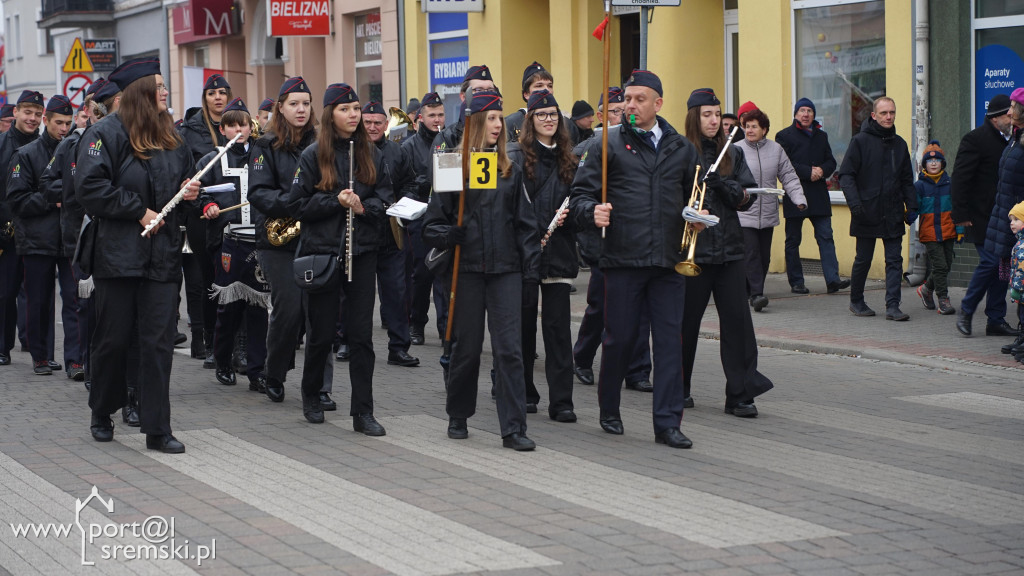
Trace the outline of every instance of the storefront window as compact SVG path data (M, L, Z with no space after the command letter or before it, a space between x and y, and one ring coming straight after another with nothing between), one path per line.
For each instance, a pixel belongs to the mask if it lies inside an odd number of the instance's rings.
M829 140L837 161L841 164L850 140L859 131L862 124L870 115L874 100L886 93L885 11L883 0L850 4L798 7L802 4L821 4L817 2L793 3L798 8L794 10L796 90L794 99L809 97L815 104L818 120L829 134ZM838 190L837 178L833 177L829 189Z
M1021 21L1024 14L1024 0L977 0L976 17L973 22L975 33L975 65L974 120L976 125L981 125L989 101L997 94L1010 94L1017 88L1024 87L1024 28Z
M444 103L447 122L451 124L457 121L460 116L461 101L459 94L464 76L469 66L468 21L466 13L430 13L428 18L429 67L430 89L438 93Z
M379 11L354 17L355 32L356 90L363 104L373 100L383 103L382 78L381 21Z

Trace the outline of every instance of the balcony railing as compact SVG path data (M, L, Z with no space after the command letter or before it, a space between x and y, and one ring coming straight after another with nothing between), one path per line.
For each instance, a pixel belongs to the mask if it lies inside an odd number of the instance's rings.
M42 8L41 19L38 24L43 28L78 26L87 26L109 22L113 11L113 0L42 0Z

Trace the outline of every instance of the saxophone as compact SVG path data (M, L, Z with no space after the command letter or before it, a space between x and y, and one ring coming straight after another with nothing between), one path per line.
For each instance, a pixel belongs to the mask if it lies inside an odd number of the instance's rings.
M293 218L276 218L266 220L266 228L268 240L273 246L281 246L286 244L299 236L301 229L301 222Z

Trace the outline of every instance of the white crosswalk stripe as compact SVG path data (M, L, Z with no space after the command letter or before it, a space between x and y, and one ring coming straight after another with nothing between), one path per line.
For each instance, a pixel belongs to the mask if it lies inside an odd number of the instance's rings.
M951 393L928 395L895 397L896 399L910 402L998 417L1016 419L1024 419L1024 401L997 396L972 392L957 392Z
M332 545L400 576L439 575L464 572L521 569L555 565L559 562L368 488L359 485L215 429L175 432L188 449L185 455L166 455L146 450L141 435L123 435L119 441L177 471L202 482L256 508L292 524Z
M531 454L520 454L500 448L500 438L490 433L473 430L468 441L445 440L446 421L428 416L401 416L381 420L389 432L382 440L391 444L582 506L716 548L759 543L797 540L845 535L839 531L726 498L592 462L567 454L540 447Z

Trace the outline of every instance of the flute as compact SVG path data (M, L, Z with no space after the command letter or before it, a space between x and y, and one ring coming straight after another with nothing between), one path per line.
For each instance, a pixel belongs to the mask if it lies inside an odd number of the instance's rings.
M345 267L348 281L352 282L353 276L352 255L353 231L354 227L353 214L353 210L349 206L347 216L347 240L345 256ZM349 163L349 188L354 195L354 141L350 140Z
M546 244L546 240L549 239L557 227L559 217L563 211L568 207L570 198L567 196L557 210L554 216L548 226L544 237L542 241L542 251Z
M702 180L702 182L706 180L709 174L716 171L724 156L732 144L732 141L740 126L734 126L727 138L727 140L721 152L716 161L710 168Z
M233 137L208 163L204 168L187 182L170 201L169 200L154 219L147 224L140 235L145 238L173 209L183 198L188 188L188 184L201 178L227 151L242 135L241 131Z

